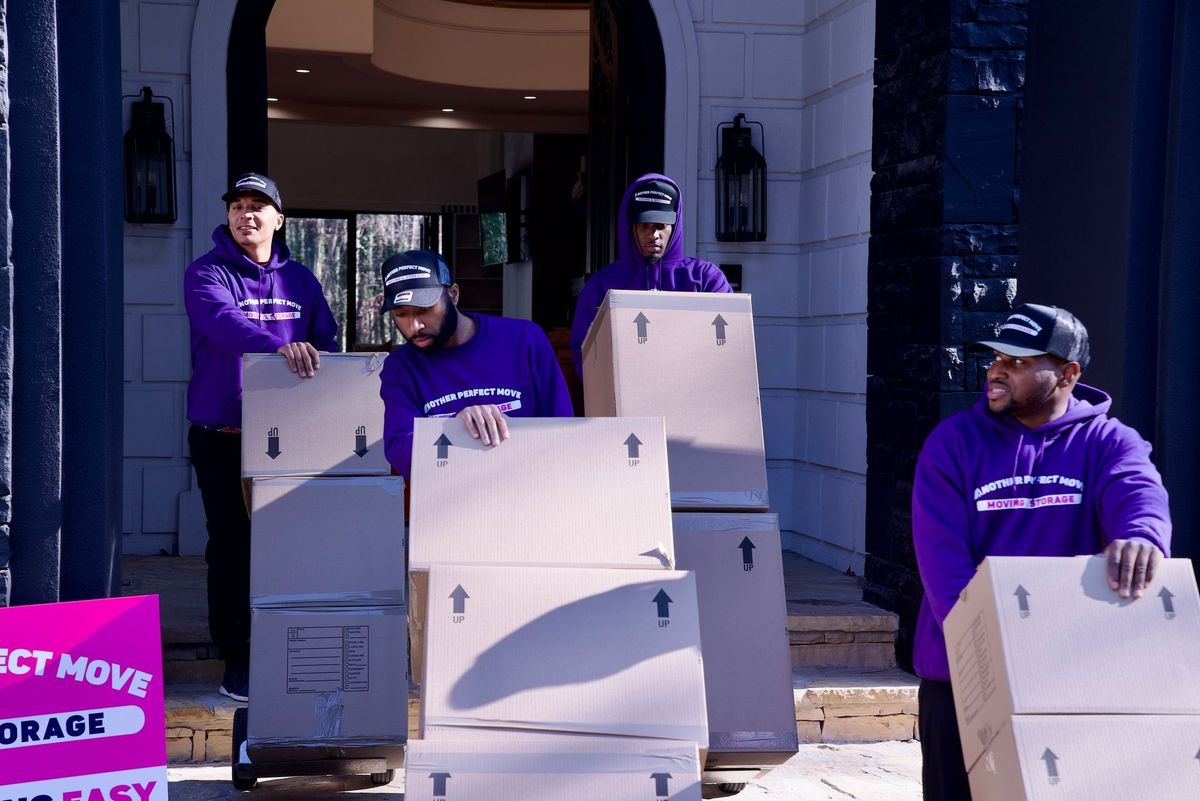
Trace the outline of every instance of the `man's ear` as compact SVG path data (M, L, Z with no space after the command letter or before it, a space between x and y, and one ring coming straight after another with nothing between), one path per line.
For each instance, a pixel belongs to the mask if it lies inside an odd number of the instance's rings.
M281 213L277 218L276 231L281 230L283 228L285 220L284 216Z
M1062 368L1062 376L1059 382L1060 386L1071 386L1079 380L1082 370L1079 362L1073 361L1065 364Z
M448 288L448 294L453 305L457 306L459 299L459 286L455 283Z

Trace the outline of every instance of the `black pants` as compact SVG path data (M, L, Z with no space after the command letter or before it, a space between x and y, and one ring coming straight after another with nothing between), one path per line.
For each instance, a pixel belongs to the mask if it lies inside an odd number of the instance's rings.
M241 478L241 434L223 432L192 425L188 437L192 464L195 469L205 511L208 540L206 549L209 628L213 640L227 665L248 665L250 632L249 575L250 557L250 523L243 497Z
M919 730L923 764L922 771L924 801L971 801L971 795L963 756L952 691L950 683L922 679L919 688Z

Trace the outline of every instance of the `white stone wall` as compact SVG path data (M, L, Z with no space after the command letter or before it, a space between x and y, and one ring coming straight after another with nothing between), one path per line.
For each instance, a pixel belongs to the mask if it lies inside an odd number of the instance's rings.
M126 553L156 553L161 549L173 552L177 528L179 495L193 483L186 444L185 393L190 371L188 324L183 305L182 276L191 256L191 200L190 83L191 39L197 0L121 0L122 68L123 95L135 94L146 85L158 96L169 97L174 105L178 221L173 225L125 225L124 408L124 488L123 511L124 549ZM130 100L124 100L124 123L127 128Z
M717 263L742 263L744 290L753 293L772 507L781 515L785 547L837 568L862 571L865 550L867 238L869 226L872 78L875 0L691 0L699 51L701 113L697 251ZM718 152L717 125L741 112L765 125L769 215L767 243L717 243L714 234L715 164Z

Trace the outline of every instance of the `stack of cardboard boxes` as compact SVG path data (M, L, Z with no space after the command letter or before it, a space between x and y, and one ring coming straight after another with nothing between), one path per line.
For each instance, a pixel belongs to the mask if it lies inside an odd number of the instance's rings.
M414 432L410 529L410 633L413 674L421 689L419 738L408 743L406 798L416 799L557 797L577 799L700 799L699 751L708 746L695 576L670 569L674 557L668 497L666 442L661 418L597 419L509 419L510 439L496 448L482 447L456 418L417 420Z
M583 345L585 407L589 418L654 416L665 418L676 567L696 573L710 740L705 766L706 779L738 784L786 760L797 751L797 742L778 518L769 509L752 307L750 295L627 291L608 292Z
M251 480L251 569L252 627L247 753L249 761L282 762L354 758L384 758L389 768L402 766L407 729L407 667L403 480L391 476L382 443L383 410L378 387L383 354L326 354L314 378L300 379L279 355L246 355L243 367L243 477Z
M1139 797L1178 801L1194 798L1200 777L1200 598L1189 560L1165 560L1142 599L1122 599L1109 588L1105 558L989 557L983 562L944 623L960 733L974 801L1033 801Z

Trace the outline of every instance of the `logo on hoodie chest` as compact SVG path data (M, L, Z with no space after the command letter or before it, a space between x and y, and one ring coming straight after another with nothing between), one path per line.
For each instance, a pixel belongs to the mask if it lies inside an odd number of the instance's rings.
M1059 475L1047 475L1043 476L1023 475L1002 478L977 487L974 491L977 511L983 512L1013 509L1033 509L1057 506L1081 505L1083 496L1084 484L1080 479ZM1001 490L1021 486L1031 486L1028 495L1022 496L1009 495L1005 497L987 498L983 497ZM1031 488L1036 486L1037 490Z
M247 319L265 321L293 320L301 318L303 306L299 303L288 299L264 298L248 298L239 301L238 305L243 311ZM264 306L282 306L286 310L280 311L270 311L253 308Z

